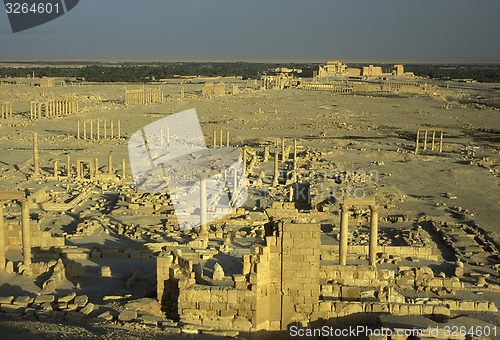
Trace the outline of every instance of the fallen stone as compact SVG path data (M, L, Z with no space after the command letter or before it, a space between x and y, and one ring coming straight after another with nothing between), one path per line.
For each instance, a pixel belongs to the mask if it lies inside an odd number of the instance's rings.
M113 316L109 311L105 311L107 312L102 313L96 317L98 318L96 319L101 319L107 321L111 321L113 320Z
M89 315L94 311L95 305L92 303L88 303L87 305L80 310L80 314L81 313L85 315Z
M60 297L59 297L57 301L60 303L68 303L72 301L76 296L76 293L72 293L66 296Z
M0 297L0 304L11 304L14 298L13 296L8 296L4 297Z
M55 297L52 295L39 295L41 296L37 296L34 301L36 303L42 304L48 302L50 303L55 301Z
M26 307L33 302L34 299L32 297L26 296L20 296L16 298L13 303L15 305L23 306Z
M0 309L1 311L5 313L18 314L23 314L26 308L25 306L15 305L5 304L1 304Z
M84 307L88 302L89 301L88 296L84 295L80 295L82 296L76 296L74 300L74 304L75 304L79 307Z
M124 310L119 314L118 319L120 321L126 322L131 321L137 319L137 313L134 311L128 310Z

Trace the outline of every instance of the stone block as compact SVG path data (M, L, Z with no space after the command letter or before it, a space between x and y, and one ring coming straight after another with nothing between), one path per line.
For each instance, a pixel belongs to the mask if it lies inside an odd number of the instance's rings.
M98 319L106 321L112 321L113 319L113 315L108 311L107 311L98 315L97 318Z
M60 296L57 300L58 303L68 303L72 301L76 296L76 293L69 293L71 294L61 297Z
M26 307L34 301L34 300L32 297L28 296L18 296L18 297L14 299L13 304Z
M111 274L111 270L109 266L104 266L100 268L102 269L101 270L100 273L101 277L105 278L106 277L111 277L112 273Z
M242 331L247 331L247 332L251 330L252 326L251 322L245 319L238 319L240 318L233 320L233 330Z
M27 307L19 305L1 304L0 307L0 309L3 313L16 314L22 315Z
M14 299L14 296L7 296L3 297L0 297L0 304L11 304Z
M472 311L476 308L475 307L474 301L460 301L458 306L459 310L466 311Z
M137 312L129 310L123 310L118 316L118 320L123 322L127 322L136 320L137 318Z
M85 315L89 315L94 311L95 307L93 303L87 303L86 306L81 309L80 308L80 313L84 314Z
M45 302L51 303L55 301L55 297L52 295L40 295L35 298L34 302L40 304L47 303Z
M450 316L450 310L444 306L435 306L433 312L434 315L439 315Z
M84 295L80 295L82 296L76 296L73 303L77 305L77 307L84 307L88 302L89 301L88 296Z

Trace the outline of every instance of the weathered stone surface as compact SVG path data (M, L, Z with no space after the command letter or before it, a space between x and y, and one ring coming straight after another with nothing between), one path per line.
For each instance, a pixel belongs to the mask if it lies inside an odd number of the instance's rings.
M222 267L219 263L215 263L214 268L213 275L213 279L216 280L220 280L224 279L225 275L224 271Z
M6 313L19 314L23 314L26 308L27 307L19 305L1 304L0 309L2 312Z
M14 296L7 296L3 297L0 297L0 304L11 304L14 299Z
M18 305L26 307L33 302L34 299L32 297L28 296L18 296L18 297L14 299L13 303L14 305Z
M118 320L123 322L134 321L136 318L137 320L137 312L129 310L123 310L118 316Z
M36 297L34 302L37 303L41 304L47 302L49 302L50 303L55 301L55 297L52 295L40 295Z
M113 319L113 315L108 311L102 313L97 316L97 319L101 319L107 321L112 321Z
M80 313L87 315L91 314L94 310L95 309L95 305L92 303L88 303L87 305L80 310Z
M82 296L76 296L73 303L77 305L77 307L84 307L88 302L89 301L88 296L84 295L80 295Z
M72 301L76 296L76 293L69 293L71 294L61 297L60 296L57 300L58 303L68 303Z

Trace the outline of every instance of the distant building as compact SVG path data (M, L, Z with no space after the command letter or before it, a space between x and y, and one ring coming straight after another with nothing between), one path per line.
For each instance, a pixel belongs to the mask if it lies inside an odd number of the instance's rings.
M375 65L370 65L362 68L362 73L360 74L364 77L378 77L383 75L382 68L383 67L373 66Z
M394 67L393 74L397 76L402 76L404 73L404 66L400 64L396 64L398 65L394 65Z
M347 72L348 68L347 65L337 60L333 61L328 61L326 65L324 66L319 66L318 77L321 78L331 77L342 76L346 76L348 71Z
M393 69L388 72L389 73L384 73L382 67L378 66L371 65L365 66L361 68L350 68L344 63L335 59L334 61L328 61L326 65L320 65L317 72L315 70L315 77L320 78L347 77L358 77L371 78L375 77L398 76L402 76L409 77L414 76L413 73L404 71L404 66L400 64L394 65Z
M55 86L55 78L51 77L42 77L40 81L40 86L43 87L51 87Z

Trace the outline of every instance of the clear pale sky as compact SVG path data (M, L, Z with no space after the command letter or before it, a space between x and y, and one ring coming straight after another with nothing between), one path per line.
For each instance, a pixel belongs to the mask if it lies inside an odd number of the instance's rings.
M12 33L3 6L0 15L0 60L74 59L79 60L109 59L122 60L236 60L321 61L336 59L347 61L393 61L500 62L500 0L223 0L81 0L77 7L56 20L24 32Z

